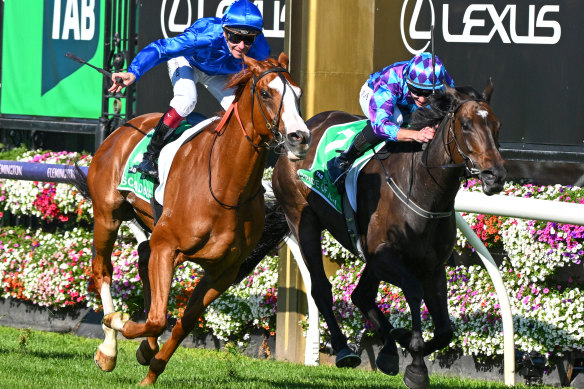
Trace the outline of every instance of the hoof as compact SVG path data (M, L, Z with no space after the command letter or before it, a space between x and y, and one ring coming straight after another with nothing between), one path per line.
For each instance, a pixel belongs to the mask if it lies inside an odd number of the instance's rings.
M340 368L345 367L354 368L360 365L362 359L356 354L349 347L345 347L338 352L336 358L336 367Z
M123 331L123 327L128 320L130 319L130 315L126 313L118 312L113 312L103 317L102 322L106 327L119 331Z
M149 372L145 378L138 384L141 386L150 386L154 384L155 384L157 377L158 376L154 375L150 370Z
M144 366L149 366L151 360L156 354L159 350L158 344L155 350L152 350L147 340L143 340L139 346L136 352L136 358L139 363Z
M94 357L94 361L96 364L100 369L101 370L105 372L109 372L113 371L116 365L117 357L117 356L112 357L108 356L103 353L102 353L100 349L98 349L95 354Z
M397 375L399 371L399 356L385 353L379 353L376 359L376 365L379 370L383 373L392 376Z
M420 372L415 372L413 367L410 365L406 367L404 375L403 381L406 386L410 389L423 389L428 388L430 383L427 368L424 367Z

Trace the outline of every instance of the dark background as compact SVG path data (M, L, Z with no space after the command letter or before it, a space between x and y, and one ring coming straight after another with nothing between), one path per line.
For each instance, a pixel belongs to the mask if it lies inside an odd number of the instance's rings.
M457 85L471 85L481 92L490 76L496 86L490 103L503 124L500 138L503 149L515 149L513 154L535 159L546 159L584 162L584 111L580 94L584 87L584 78L583 74L584 54L582 43L584 36L584 24L580 19L584 13L584 0L518 0L512 1L496 0L480 1L428 0L423 3L420 13L419 30L423 30L425 22L429 24L429 5L433 3L435 14L435 52L442 59ZM547 5L559 5L559 12L548 12L542 17L546 21L556 21L561 27L561 36L556 44L536 44L514 43L512 39L512 15L509 11L502 20L502 24L512 42L504 43L499 32L495 32L488 43L457 43L444 41L444 4L449 6L448 19L448 33L453 34L462 34L465 26L463 22L466 13L472 20L484 20L484 26L475 26L470 30L473 35L489 35L495 26L489 11L466 12L470 4L492 4L500 16L508 5L515 5L516 34L522 36L527 35L530 16L530 5L534 8L533 25L537 19L540 10ZM535 36L552 36L553 30L549 28L534 27ZM413 48L422 48L424 42L408 41ZM413 7L415 2L411 0L407 7Z

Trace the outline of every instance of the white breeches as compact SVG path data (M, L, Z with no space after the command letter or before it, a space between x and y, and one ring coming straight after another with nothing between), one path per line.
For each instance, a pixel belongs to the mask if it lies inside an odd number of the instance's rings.
M373 90L369 87L367 82L365 82L362 87L359 94L359 103L365 116L369 119L370 119L369 107L370 99L372 98L373 94Z
M194 109L197 101L197 95L196 84L200 83L205 86L221 105L226 110L234 99L234 88L224 89L228 79L229 75L209 75L190 65L184 57L177 57L168 61L168 71L173 87L173 92L174 96L169 105L176 110L178 114L184 117L188 116Z

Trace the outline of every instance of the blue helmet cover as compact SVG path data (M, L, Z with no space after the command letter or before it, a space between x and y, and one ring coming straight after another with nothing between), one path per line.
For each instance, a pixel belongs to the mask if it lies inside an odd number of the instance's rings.
M438 56L435 56L435 64L433 72L432 53L424 52L413 57L408 64L405 71L405 78L408 84L420 89L433 89L434 81L435 79L435 88L438 89L442 88L445 78L445 68Z
M257 30L257 32L261 32L263 28L263 19L260 11L257 6L252 3L248 0L235 0L226 10L222 18L222 25L225 27L229 27L246 29Z

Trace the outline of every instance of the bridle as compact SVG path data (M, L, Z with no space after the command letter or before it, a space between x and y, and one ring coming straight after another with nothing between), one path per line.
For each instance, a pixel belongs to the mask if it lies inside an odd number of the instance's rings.
M436 168L460 168L464 167L466 172L472 175L481 173L476 167L472 159L463 152L457 139L454 130L454 126L456 119L456 114L464 104L474 101L479 102L485 102L485 100L477 98L471 98L461 101L455 108L451 109L441 122L440 127L448 126L448 132L451 136L451 141L445 140L444 145L449 156L453 159L448 146L451 142L455 143L457 151L463 159L464 163L454 163L435 166L428 166L426 162L428 157L428 146L424 149L421 161L422 165L427 169ZM374 150L377 159L386 178L386 182L399 199L412 211L422 217L429 219L438 219L453 216L454 209L444 212L436 212L425 210L412 201L409 194L406 195L388 173ZM412 165L410 177L410 188L409 192L411 192L411 185L413 182L413 153L412 156Z
M450 111L447 116L450 124L449 127L449 133L451 134L452 140L455 144L457 151L464 161L465 162L461 164L465 167L466 172L470 175L477 175L480 173L480 169L476 168L476 165L472 159L462 151L462 150L454 132L454 125L456 118L456 114L461 108L465 104L473 101L479 103L486 101L483 99L475 98L471 98L461 101L456 107L456 108ZM447 142L445 144L447 145L451 142ZM452 155L449 156L452 158Z
M281 112L283 105L284 97L286 93L289 82L284 76L283 73L289 74L287 69L280 67L272 67L259 74L257 77L253 74L252 75L251 93L252 97L251 104L251 115L252 125L255 130L255 122L253 117L254 109L254 101L257 96L260 111L266 123L266 127L270 130L273 136L271 142L274 146L271 147L277 148L284 144L285 140L283 135L279 131ZM271 73L277 73L283 84L283 90L281 96L281 100L276 115L271 123L266 114L256 85L262 77ZM291 86L290 89L294 95L296 106L299 113L299 98Z
M454 127L456 120L456 115L463 105L469 102L487 102L483 99L477 98L470 98L462 101L447 113L439 127L442 127L448 125L448 132L451 136L451 141L445 140L443 144L449 156L453 160L452 155L448 146L453 142L454 142L457 151L463 160L465 162L457 163L444 164L436 166L431 166L427 165L428 151L428 147L424 148L424 153L421 159L422 163L427 169L436 168L457 168L464 167L467 174L471 176L476 175L480 173L480 169L476 168L476 165L472 159L462 151L458 140L454 131Z
M258 154L261 148L277 148L284 144L285 140L284 136L279 132L279 128L284 98L288 81L283 75L283 73L290 73L282 67L272 67L259 74L257 77L252 73L251 94L251 117L252 125L255 131L255 123L253 118L254 104L255 99L257 98L261 113L266 122L266 126L271 132L273 136L270 142L264 145L260 144L255 144L245 129L238 112L238 96L228 109L215 129L216 133L210 148L209 152L208 173L209 177L208 184L210 192L215 201L227 209L238 209L244 204L250 201L264 191L262 184L256 193L246 200L235 205L226 204L217 198L212 188L212 171L211 167L212 153L216 140L225 133L225 126L232 114L234 113L245 138ZM261 99L258 91L256 87L257 82L263 77L270 73L277 73L284 85L277 113L272 122L270 122L261 103ZM291 86L289 89L294 93L297 110L299 105L299 98L295 93Z

